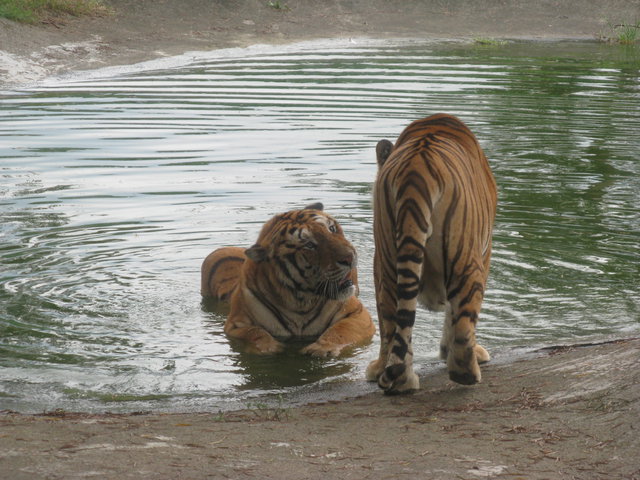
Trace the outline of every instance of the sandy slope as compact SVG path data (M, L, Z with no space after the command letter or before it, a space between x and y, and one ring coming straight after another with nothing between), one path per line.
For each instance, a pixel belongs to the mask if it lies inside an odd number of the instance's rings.
M640 17L640 0L421 0L282 0L275 3L285 7L278 9L269 6L268 0L105 0L113 9L113 15L99 18L67 18L35 26L21 25L0 18L0 86L37 81L51 74L116 65L126 65L145 60L197 50L205 50L262 43L280 43L321 38L354 37L472 38L476 37L557 39L562 38L592 39L606 31L609 25Z
M511 363L484 367L483 383L470 388L449 383L444 369L421 379L423 390L411 396L387 397L378 392L350 400L291 408L280 406L229 413L117 415L58 414L37 416L0 415L0 464L4 478L18 479L44 478L159 479L254 478L279 480L368 478L375 479L421 478L433 480L458 478L561 479L640 479L640 370L640 339L586 346L546 349L533 356Z

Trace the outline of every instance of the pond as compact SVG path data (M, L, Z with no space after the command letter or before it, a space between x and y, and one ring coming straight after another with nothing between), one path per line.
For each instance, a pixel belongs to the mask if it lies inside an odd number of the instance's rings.
M375 144L380 138L394 139L410 121L441 111L458 115L475 132L489 159L499 185L499 210L495 231L492 270L478 332L479 340L498 358L516 348L633 335L640 333L640 154L640 54L637 49L586 42L526 43L480 46L470 44L359 40L354 43L334 41L222 51L118 71L72 77L0 94L0 408L28 412L58 409L92 411L210 411L247 406L272 399L287 403L376 390L363 380L365 365L377 355L378 340L339 359L319 360L300 356L293 348L276 357L255 357L233 349L221 331L226 313L202 301L199 292L199 268L204 257L217 246L253 244L263 223L276 213L319 201L338 219L360 254L361 301L376 315L372 277L372 184L376 173ZM414 335L416 369L440 368L437 357L442 317L421 309Z

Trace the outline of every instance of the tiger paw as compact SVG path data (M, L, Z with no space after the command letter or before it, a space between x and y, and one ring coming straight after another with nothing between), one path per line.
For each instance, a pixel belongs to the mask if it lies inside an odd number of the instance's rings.
M490 361L491 357L487 350L481 346L477 344L473 347L474 353L479 364L486 363ZM446 361L448 357L449 349L446 344L440 344L439 359Z
M477 344L474 347L474 352L477 359L478 363L483 364L481 363L486 363L490 361L491 357L487 350L481 346Z
M406 364L396 364L386 368L382 374L378 379L378 385L383 389L385 394L390 395L411 393L420 389L419 378L410 367L408 370Z
M343 345L328 343L315 342L301 349L301 353L306 354L317 357L335 357L339 356L345 346Z
M453 357L455 356L450 354L447 362L449 377L454 382L465 385L472 385L481 381L481 373L475 353L475 351L470 348L473 353L469 355L465 355L463 360L458 360Z
M366 380L370 382L377 382L380 377L384 371L384 363L381 359L377 359L369 363L369 364L366 370Z
M276 340L272 338L265 337L259 339L255 342L250 344L247 349L248 353L260 354L264 354L264 355L280 353L284 349L284 345Z

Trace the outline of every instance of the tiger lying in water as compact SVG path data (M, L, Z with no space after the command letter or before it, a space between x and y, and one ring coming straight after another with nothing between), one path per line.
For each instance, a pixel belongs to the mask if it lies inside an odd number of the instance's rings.
M314 342L303 348L301 352L317 356L338 356L345 347L370 341L375 331L370 315L355 295L358 291L355 248L345 239L341 226L333 218L322 211L324 205L317 203L304 208L277 215L264 225L256 244L249 248L226 247L215 250L203 261L201 273L201 295L230 301L230 312L224 326L226 335L246 341L248 352L265 354L280 352L284 346L282 341L289 339L308 339Z
M475 331L485 290L491 253L492 232L496 209L496 184L486 158L472 132L458 119L450 115L438 114L412 123L402 132L394 144L384 139L378 143L376 150L379 167L374 196L374 276L381 341L379 358L370 364L367 371L367 378L378 383L388 394L419 389L419 380L412 367L412 333L418 300L432 310L446 311L440 354L447 363L450 378L458 383L471 384L481 381L481 373L478 364L490 360L487 351L476 343Z

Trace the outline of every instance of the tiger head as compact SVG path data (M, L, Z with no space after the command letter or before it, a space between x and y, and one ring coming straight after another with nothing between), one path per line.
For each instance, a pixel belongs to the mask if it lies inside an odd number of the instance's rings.
M256 244L245 251L246 256L261 267L266 267L270 275L297 298L310 295L321 297L326 299L343 301L356 293L357 283L355 270L357 261L356 250L345 237L342 228L334 218L323 212L323 204L317 203L308 206L301 210L293 210L276 216L266 223L262 229Z

